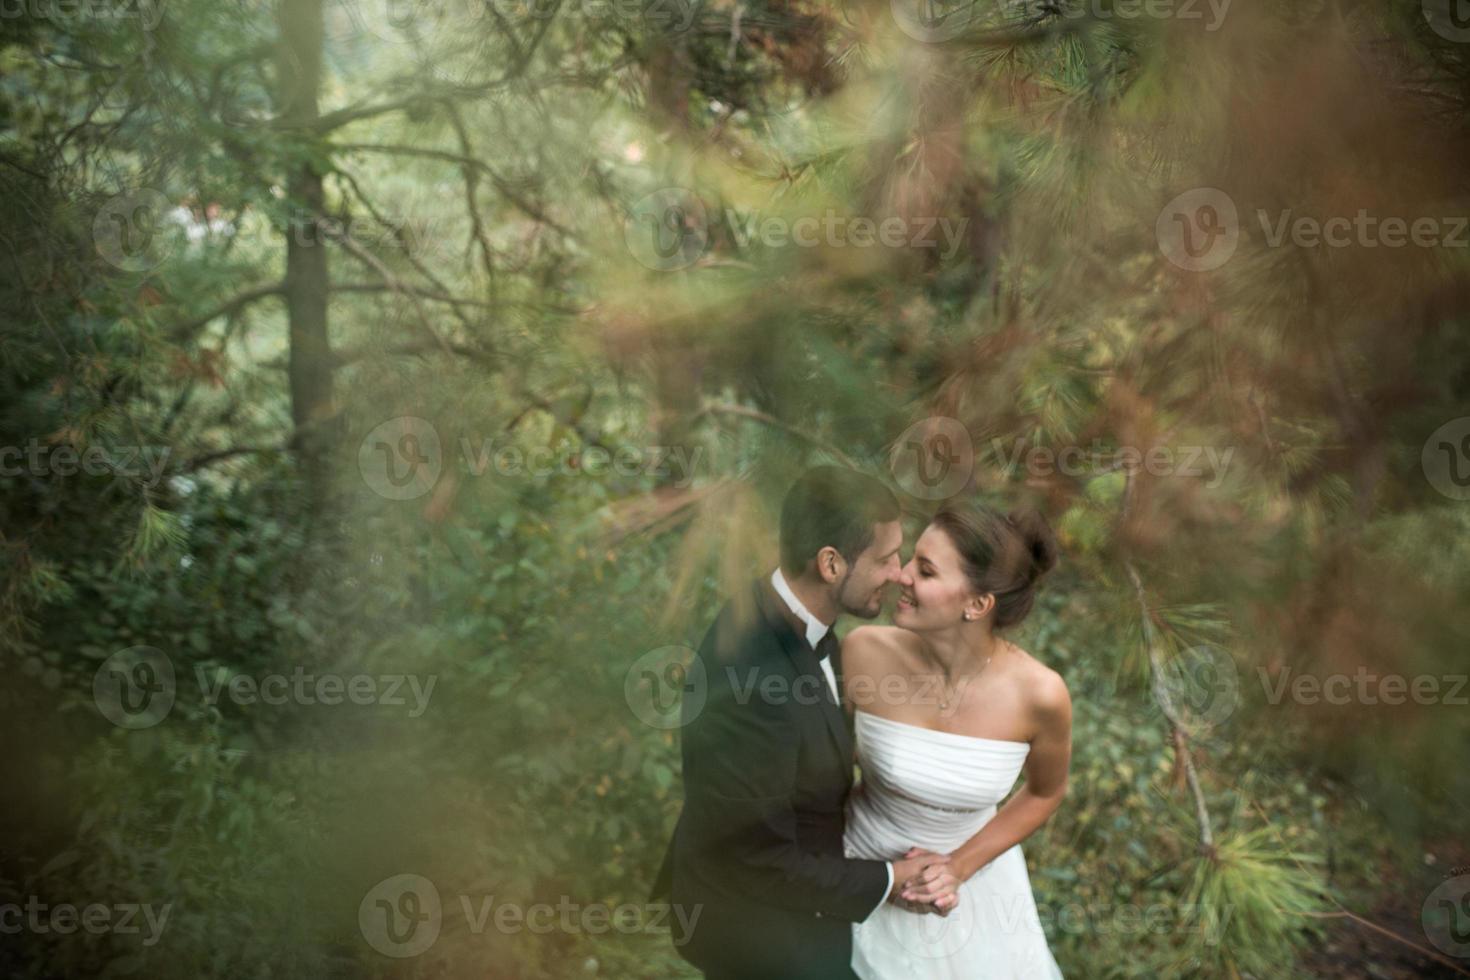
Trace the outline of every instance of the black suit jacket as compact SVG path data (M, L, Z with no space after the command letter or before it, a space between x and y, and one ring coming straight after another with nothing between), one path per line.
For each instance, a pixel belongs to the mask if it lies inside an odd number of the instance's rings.
M686 921L698 912L692 936L678 951L685 959L714 976L808 980L850 979L851 923L864 920L885 897L889 875L884 861L846 859L843 855L844 809L853 781L852 733L814 654L770 583L759 581L726 604L703 640L688 677L681 722L684 806L655 885L654 898L681 905Z

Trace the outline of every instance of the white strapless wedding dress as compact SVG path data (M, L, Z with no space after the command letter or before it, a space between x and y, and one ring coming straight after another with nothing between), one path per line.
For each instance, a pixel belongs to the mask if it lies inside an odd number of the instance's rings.
M848 801L844 847L847 857L893 861L914 845L949 854L985 825L1014 786L1030 749L1029 743L989 739L937 731L859 711L855 712L855 746L862 777ZM852 969L863 980L1061 980L1041 926L1020 845L1009 849L959 887L960 905L946 917L908 912L888 902L854 928Z

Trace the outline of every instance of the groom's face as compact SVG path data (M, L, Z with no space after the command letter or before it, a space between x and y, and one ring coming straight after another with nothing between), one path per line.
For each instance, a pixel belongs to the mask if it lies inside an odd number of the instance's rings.
M899 521L874 525L874 539L849 567L838 591L838 601L843 612L865 619L875 618L881 613L884 594L889 585L898 581L902 568L899 554L904 539Z

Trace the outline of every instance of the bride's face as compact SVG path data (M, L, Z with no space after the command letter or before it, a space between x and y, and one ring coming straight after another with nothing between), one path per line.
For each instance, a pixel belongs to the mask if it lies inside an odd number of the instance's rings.
M899 580L899 598L893 618L894 625L917 632L949 628L962 624L965 609L975 598L974 590L963 570L960 555L946 532L931 524L918 539L911 560L903 567Z

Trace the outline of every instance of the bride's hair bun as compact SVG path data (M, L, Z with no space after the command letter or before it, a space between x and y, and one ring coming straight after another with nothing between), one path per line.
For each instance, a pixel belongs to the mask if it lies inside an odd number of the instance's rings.
M1021 537L1032 559L1031 580L1036 581L1056 566L1059 558L1058 544L1053 530L1039 510L1030 507L1013 510L1006 519Z
M1059 550L1054 533L1043 515L1033 507L1019 508L1005 515L977 501L948 505L936 514L931 523L945 531L959 551L966 574L977 592L994 594L996 601L994 627L1000 629L1015 625L1024 620L1033 606L1040 579L1058 564Z

